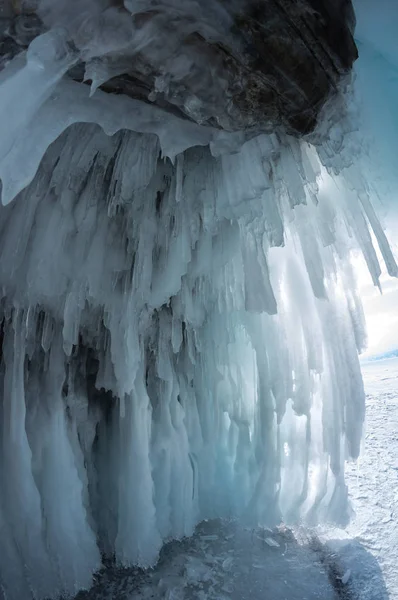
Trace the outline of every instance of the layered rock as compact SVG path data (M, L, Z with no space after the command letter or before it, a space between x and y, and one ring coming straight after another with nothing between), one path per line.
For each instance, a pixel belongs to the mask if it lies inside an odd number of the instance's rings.
M111 0L72 1L53 3L45 0L38 4L32 0L16 0L8 4L4 3L0 44L3 63L29 44L33 37L47 27L62 26L68 30L71 41L80 50L82 61L69 73L73 78L91 82L94 89L99 86L107 92L124 94L152 103L198 123L230 131L243 130L255 133L273 130L281 124L288 133L303 135L313 130L325 101L338 91L340 83L350 71L358 53L352 35L354 20L351 0L222 0L198 2L191 0L142 0L138 2Z

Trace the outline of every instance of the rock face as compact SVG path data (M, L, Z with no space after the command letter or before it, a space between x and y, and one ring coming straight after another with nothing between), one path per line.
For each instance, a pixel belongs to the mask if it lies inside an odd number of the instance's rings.
M109 92L126 94L160 106L199 123L231 131L238 130L269 131L281 125L291 134L305 134L314 129L320 111L326 100L337 91L340 81L350 70L358 54L352 35L355 20L351 0L232 0L205 0L199 3L192 0L141 0L137 2L112 0L73 0L42 3L15 1L1 5L0 51L3 63L23 48L44 28L59 25L69 29L71 40L81 52L82 62L70 73L74 78L89 81Z

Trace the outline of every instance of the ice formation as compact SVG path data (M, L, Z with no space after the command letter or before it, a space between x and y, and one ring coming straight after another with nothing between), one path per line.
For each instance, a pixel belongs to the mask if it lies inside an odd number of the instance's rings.
M122 565L153 565L163 541L190 535L200 519L237 515L249 523L345 521L347 512L344 460L358 455L364 414L364 393L357 353L365 341L364 320L350 259L352 248L360 247L376 286L381 271L371 237L372 230L390 273L397 276L397 267L372 206L371 189L356 163L361 139L350 127L350 115L331 128L325 142L317 145L276 132L248 139L200 126L134 100L112 97L63 78L65 71L76 62L76 48L67 43L64 29L53 29L34 41L26 55L13 60L0 75L1 114L0 169L3 205L0 211L2 344L1 375L0 530L1 534L0 595L11 600L69 595L88 585L104 554Z

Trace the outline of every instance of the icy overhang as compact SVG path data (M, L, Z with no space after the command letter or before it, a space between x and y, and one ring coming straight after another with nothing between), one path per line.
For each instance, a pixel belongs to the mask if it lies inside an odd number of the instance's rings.
M352 35L354 20L351 0L190 0L60 0L56 2L47 0L3 0L0 4L0 60L2 64L29 44L34 37L48 27L61 26L66 28L71 41L79 49L82 61L70 71L70 76L77 80L91 82L93 89L99 87L108 92L122 94L151 103L197 123L229 131L245 130L257 133L270 131L281 125L291 134L305 134L313 130L325 101L338 91L340 84L350 71L358 53Z

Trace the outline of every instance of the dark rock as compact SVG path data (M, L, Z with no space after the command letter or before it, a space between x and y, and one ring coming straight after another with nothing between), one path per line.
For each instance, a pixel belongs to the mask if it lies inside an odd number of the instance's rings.
M134 44L124 52L109 53L98 59L109 76L101 88L110 93L122 93L165 108L184 118L229 131L244 130L251 132L270 131L281 125L288 133L302 135L313 131L326 100L339 92L339 84L350 71L358 53L352 36L355 20L351 0L215 0L208 8L204 2L201 14L194 14L191 2L185 10L183 1L177 9L172 2L144 2L145 9L131 17L121 2L108 2L108 9L119 13L135 33L152 32L155 46L138 50ZM44 27L35 15L19 14L7 33L14 43L1 42L9 54L16 44L23 48ZM70 75L83 81L86 66L81 63ZM188 66L182 74L178 67L184 59ZM100 23L106 23L106 11L102 11ZM92 60L86 73L92 73ZM24 3L18 2L21 14ZM218 19L218 14L227 17Z

